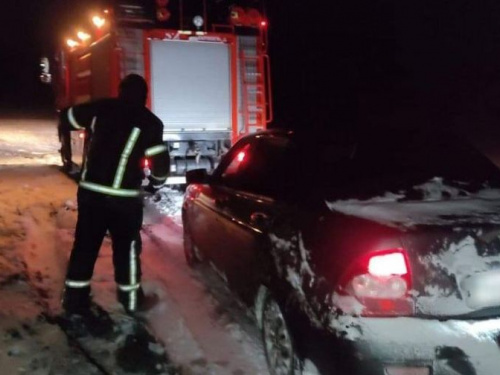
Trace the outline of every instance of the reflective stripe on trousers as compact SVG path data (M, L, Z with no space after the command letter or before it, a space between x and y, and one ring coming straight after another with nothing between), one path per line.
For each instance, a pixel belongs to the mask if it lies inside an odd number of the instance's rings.
M137 280L137 255L136 242L135 240L131 242L129 253L129 284L118 284L117 286L119 291L127 294L127 308L131 311L135 311L137 307L137 300L138 292L140 288L140 284Z
M131 242L130 255L130 285L137 285L137 280L136 250L135 248L136 242L135 240ZM133 311L137 308L137 290L139 289L135 289L130 292L129 303L129 309Z
M65 286L67 287L74 288L85 288L90 286L90 280L85 281L81 281L71 280L67 279L65 282Z

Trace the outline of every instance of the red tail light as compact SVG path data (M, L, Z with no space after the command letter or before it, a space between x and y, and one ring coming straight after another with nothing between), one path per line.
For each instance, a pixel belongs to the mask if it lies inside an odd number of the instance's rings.
M150 164L149 159L145 158L143 162L143 168L149 168Z
M378 276L404 275L408 273L408 270L405 257L402 252L388 253L390 254L378 255L373 256L369 259L368 266L368 270L371 275Z
M78 136L79 136L80 139L84 139L85 137L85 132L83 131L81 131Z
M359 300L364 307L361 315L370 316L382 316L409 315L413 313L413 302L409 294L412 287L411 271L407 255L405 249L393 249L389 250L373 252L360 257L342 278L340 290L342 294L352 296Z

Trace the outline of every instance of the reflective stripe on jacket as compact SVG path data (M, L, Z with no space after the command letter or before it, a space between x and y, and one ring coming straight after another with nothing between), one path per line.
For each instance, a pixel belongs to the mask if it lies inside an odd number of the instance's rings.
M60 113L60 131L84 130L88 132L88 152L81 178L80 187L104 194L123 197L131 197L138 196L143 176L142 166L144 157L150 158L152 181L153 185L160 186L165 182L170 168L170 160L168 150L163 141L163 122L145 107L133 106L119 99L104 99L67 108Z

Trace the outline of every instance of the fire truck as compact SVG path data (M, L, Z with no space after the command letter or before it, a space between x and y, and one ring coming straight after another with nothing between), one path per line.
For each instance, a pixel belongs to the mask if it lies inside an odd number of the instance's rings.
M96 99L117 96L119 81L128 74L136 73L145 77L150 89L147 105L164 123L163 138L171 155L171 172L168 184L182 183L185 171L196 168L214 169L221 157L236 140L247 134L264 130L272 120L272 102L269 58L267 52L267 21L256 0L230 4L226 1L188 0L158 0L140 1L122 0L109 2L89 17L87 28L79 30L74 37L66 39L65 46L57 54L52 82L56 89L56 104L58 109ZM71 140L61 137L63 162L81 166L85 157L86 144L91 135L72 131Z

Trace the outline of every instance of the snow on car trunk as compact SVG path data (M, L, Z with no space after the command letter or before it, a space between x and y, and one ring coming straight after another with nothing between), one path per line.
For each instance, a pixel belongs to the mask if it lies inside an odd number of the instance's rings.
M484 227L472 228L452 227L448 228L430 228L403 236L403 243L409 254L411 260L413 277L413 296L416 302L416 313L434 316L454 316L468 314L490 308L498 307L500 303L500 293L496 292L500 283L500 240L496 237L489 240L482 235L494 232L499 233L499 227L491 227L487 233ZM495 308L490 311L482 311L481 316L495 316L499 314Z
M473 194L463 194L456 188L445 185L441 179L435 178L425 184L415 187L423 191L423 200L407 200L405 193L394 194L388 193L383 197L377 197L364 201L353 200L326 202L331 210L373 221L387 226L400 229L402 243L410 258L413 280L413 289L410 294L414 297L416 314L435 316L455 316L480 312L481 317L497 315L500 304L500 292L496 292L500 283L500 191L493 189L485 189Z

